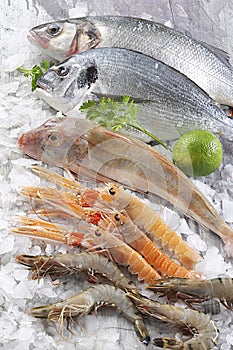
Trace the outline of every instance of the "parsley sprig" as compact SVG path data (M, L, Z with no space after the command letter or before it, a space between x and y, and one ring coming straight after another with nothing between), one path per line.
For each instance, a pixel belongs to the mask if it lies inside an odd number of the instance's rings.
M23 73L25 77L31 77L32 81L31 84L31 88L33 92L35 90L37 85L37 81L52 65L52 63L47 60L43 60L40 62L40 66L36 65L30 70L23 67L19 67L18 70Z
M137 111L138 107L130 97L126 96L122 96L121 100L117 101L112 98L108 97L109 98L104 97L98 102L91 100L84 102L80 108L80 112L85 112L88 119L94 121L98 124L107 128L111 128L115 132L119 131L119 130L128 126L132 127L136 129L145 134L160 144L167 149L171 151L170 148L154 135L146 129L138 124L136 118Z

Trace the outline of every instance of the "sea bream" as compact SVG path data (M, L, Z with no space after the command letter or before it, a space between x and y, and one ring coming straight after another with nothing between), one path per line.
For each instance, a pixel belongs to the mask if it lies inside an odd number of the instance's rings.
M92 16L74 19L61 20L40 25L31 29L28 37L31 43L46 51L46 53L60 61L76 53L79 53L95 47L113 47L124 48L140 52L159 60L174 68L184 74L198 85L205 91L215 100L221 104L229 106L233 106L233 69L230 64L228 55L224 51L214 48L209 45L196 40L190 36L182 33L158 23L139 18L115 16L105 16L91 17Z
M41 126L27 132L20 137L18 143L23 152L36 159L41 160L49 164L68 169L79 176L87 176L97 179L107 182L112 181L118 182L142 193L153 193L168 201L182 212L192 218L200 224L220 236L226 245L229 253L233 256L233 230L225 223L211 203L207 200L201 192L187 176L172 163L154 149L141 141L112 132L105 128L98 126L89 120L69 117L64 117L49 120Z
M138 105L137 119L139 124L161 139L165 140L178 138L184 132L195 129L205 129L219 134L229 139L233 139L233 123L206 93L184 75L161 62L150 57L130 50L114 48L99 48L74 55L56 66L51 67L37 82L37 94L53 107L61 112L66 113L82 103L90 92L93 98L99 98L103 96L110 96L118 99L124 95L130 96Z

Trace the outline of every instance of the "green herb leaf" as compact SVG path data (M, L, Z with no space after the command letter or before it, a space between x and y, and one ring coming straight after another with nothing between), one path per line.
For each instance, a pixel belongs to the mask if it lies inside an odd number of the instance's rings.
M23 67L19 67L18 70L23 73L25 77L31 77L32 80L31 85L32 91L34 91L35 90L37 85L37 81L52 65L53 64L49 61L47 60L43 60L40 62L40 66L36 65L30 70Z
M112 98L108 98L104 97L98 102L91 100L84 102L80 109L81 112L85 112L88 119L94 121L98 124L107 128L111 129L115 132L119 131L122 128L129 126L134 128L142 132L162 145L167 149L171 151L167 145L165 144L154 135L144 128L138 125L136 118L137 111L138 107L134 102L129 96L122 96L121 101L116 101Z
M40 64L41 68L43 68L44 72L46 72L51 66L51 62L47 60L42 60Z

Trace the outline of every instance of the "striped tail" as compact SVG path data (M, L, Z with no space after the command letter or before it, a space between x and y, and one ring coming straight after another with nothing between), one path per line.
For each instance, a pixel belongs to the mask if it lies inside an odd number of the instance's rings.
M154 338L152 343L158 347L162 348L166 348L178 350L183 350L184 348L184 342L180 340L172 338ZM191 348L190 346L190 350L193 350L192 346Z

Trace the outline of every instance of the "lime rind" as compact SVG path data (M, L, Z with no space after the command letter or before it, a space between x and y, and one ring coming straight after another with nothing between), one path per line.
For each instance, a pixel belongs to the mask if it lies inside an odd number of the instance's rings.
M175 143L172 154L174 164L176 164L186 175L191 176L205 176L210 174L214 172L220 165L222 161L222 146L220 140L213 134L205 130L195 130L186 133L180 137L178 141Z

